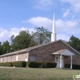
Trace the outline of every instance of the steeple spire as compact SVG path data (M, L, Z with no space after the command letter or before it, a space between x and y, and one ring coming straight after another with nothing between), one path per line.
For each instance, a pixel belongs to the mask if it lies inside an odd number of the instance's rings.
M56 41L56 31L55 26L56 28L55 23L55 12L53 15L53 22L52 31L51 38L51 42Z

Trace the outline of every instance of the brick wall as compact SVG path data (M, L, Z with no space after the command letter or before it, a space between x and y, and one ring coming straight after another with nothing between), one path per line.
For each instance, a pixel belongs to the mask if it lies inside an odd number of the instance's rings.
M24 61L28 58L27 53L21 53L23 54L18 54L18 61Z
M69 47L62 42L63 41L59 41L57 42L43 46L30 51L29 54L29 60L30 62L30 58L31 56L35 57L35 61L50 61L54 62L55 60L55 55L51 54L54 53L56 51L63 49L67 49L74 53L75 55L73 58L73 63L75 64L79 64L80 66L80 55L77 54L79 53L77 53ZM70 57L66 57L68 58L65 58L64 63L70 63Z
M67 49L74 53L75 55L73 57L73 63L75 64L79 64L80 66L80 55L66 45L61 41L57 41L57 42L49 44L36 48L29 51L29 56L28 53L24 52L26 53L16 53L18 54L8 56L2 57L2 62L11 62L16 61L16 55L18 55L18 61L23 61L28 60L28 57L30 62L30 57L35 57L35 61L42 61L42 62L46 61L50 61L55 62L55 55L51 54L59 50L63 49ZM64 59L64 63L70 63L70 57L65 57ZM1 59L0 57L0 61L1 63Z
M18 61L25 61L28 57L27 53L22 53L20 54L11 55L3 57L0 58L0 63L2 61L3 62L12 62L16 61L16 56L18 55ZM3 60L1 60L1 59L2 59Z

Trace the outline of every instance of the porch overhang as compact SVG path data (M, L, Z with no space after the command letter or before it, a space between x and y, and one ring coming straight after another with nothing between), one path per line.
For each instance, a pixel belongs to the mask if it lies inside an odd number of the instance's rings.
M68 56L73 56L75 54L67 49L63 49L58 51L57 51L51 54L56 55L58 54Z
M67 49L64 49L57 51L51 54L55 55L55 63L56 61L56 56L60 57L59 58L60 63L59 68L64 68L62 66L64 61L63 56L71 56L70 68L72 69L72 56L75 55L74 53ZM57 63L58 63L58 62L57 61Z

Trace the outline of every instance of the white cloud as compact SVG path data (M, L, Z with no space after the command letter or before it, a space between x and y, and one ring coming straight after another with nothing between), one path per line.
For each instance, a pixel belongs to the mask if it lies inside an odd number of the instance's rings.
M32 17L34 18L29 18L31 19L24 21L27 22L28 22L36 26L40 26L38 27L43 26L45 28L50 29L48 30L52 30L49 28L52 28L52 20L48 18L44 17ZM62 31L76 28L76 27L78 24L78 22L74 20L66 20L58 19L56 20L56 24L57 30L58 30Z
M5 40L9 40L9 35L8 37L9 34L8 30L5 29L5 30L2 28L0 28L0 42L4 42Z
M56 21L56 26L59 30L63 31L67 31L65 30L69 31L71 29L75 28L77 25L78 24L77 21L75 21L71 20L73 21L69 20L66 21L59 19L57 20Z
M61 0L62 2L69 3L71 5L71 9L75 10L75 12L79 12L80 10L80 0Z
M42 26L49 29L50 28L52 27L52 20L49 19L45 17L35 17L31 18L25 22L28 22L38 27L41 27Z
M67 20L57 19L56 21L56 25L58 37L59 40L59 38L62 39L66 40L64 39L68 40L70 36L68 35L79 34L80 33L79 29L80 30L78 27L77 28L78 22L74 20ZM31 19L24 21L27 22L28 22L36 26L40 26L38 27L43 26L44 28L48 28L46 29L51 30L52 26L52 20L48 18L44 17L32 17L34 18L29 18Z
M34 25L39 27L42 26L45 28L49 29L50 31L52 27L52 20L48 18L44 17L32 17L34 18L29 18L31 19L24 21L27 22L28 22ZM71 29L76 27L78 23L77 21L73 20L67 20L65 21L61 19L57 19L56 21L56 25L57 29L58 30L62 31Z
M50 8L55 4L54 0L34 0L35 4L35 6L34 7L38 9L49 9Z
M66 21L59 19L56 20L57 34L57 38L60 39L68 40L69 39L69 35L78 34L80 33L80 28L77 27L78 23L77 21L73 20L68 20ZM0 41L3 42L6 40L7 40L11 41L10 40L11 35L17 36L21 30L27 30L27 28L30 32L35 31L34 27L32 28L28 28L22 27L20 28L14 27L9 30L1 28L0 29ZM30 18L30 19L23 22L27 22L32 24L38 27L44 26L43 27L49 30L51 30L52 26L52 20L48 18L44 17L32 17L34 18Z
M80 28L76 27L74 28L73 28L66 32L66 33L76 35L76 34L80 34Z
M63 17L67 17L69 15L70 11L70 9L67 9L66 12L63 13Z
M17 36L18 35L20 31L25 30L27 31L28 29L30 33L35 30L33 28L29 28L21 27L20 29L15 27L11 29L9 37L10 36L12 35Z
M67 41L69 40L70 36L66 34L57 34L57 40L61 39Z
M27 28L23 27L19 28L13 27L15 28L11 28L10 31L6 29L0 28L0 42L3 42L7 40L10 41L10 38L12 35L17 36L18 35L20 31L25 30L29 30L31 34L32 30L33 31L35 30L32 28Z

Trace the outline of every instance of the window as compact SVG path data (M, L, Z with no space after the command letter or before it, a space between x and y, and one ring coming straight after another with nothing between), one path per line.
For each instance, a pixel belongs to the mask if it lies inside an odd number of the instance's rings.
M31 56L30 59L30 61L35 61L35 57L33 56Z

